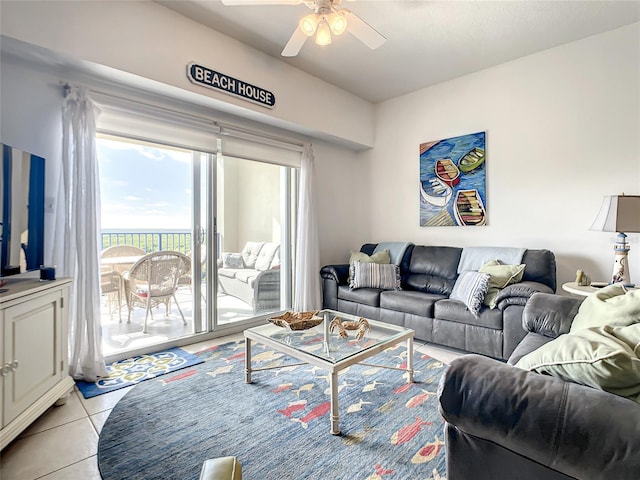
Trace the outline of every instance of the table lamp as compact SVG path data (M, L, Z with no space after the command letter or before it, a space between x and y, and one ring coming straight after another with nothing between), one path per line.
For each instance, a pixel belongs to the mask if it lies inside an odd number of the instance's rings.
M627 257L630 249L629 244L625 242L627 235L623 232L631 232L635 233L640 232L640 195L623 195L618 195L604 196L600 210L590 230L613 232L618 232L617 241L614 246L615 256L613 271L611 279L611 283L616 283L621 282L627 285L631 284Z

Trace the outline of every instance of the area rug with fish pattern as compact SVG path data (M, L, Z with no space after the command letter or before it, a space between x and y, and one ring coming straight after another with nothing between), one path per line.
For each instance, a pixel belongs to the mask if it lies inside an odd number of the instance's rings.
M88 382L81 380L76 380L76 384L85 398L90 398L119 389L131 386L146 380L204 362L204 360L179 348L175 348L150 354L141 355L114 362L106 367L108 376L99 379L95 382Z
M290 366L295 360L260 343L252 343L252 368L278 367L252 373L253 384L245 384L244 340L212 347L197 354L205 363L136 386L119 401L103 426L98 444L98 464L103 480L197 479L203 462L207 459L222 456L236 456L241 462L244 480L445 480L446 471L442 419L438 410L436 392L445 364L416 352L414 362L414 383L409 384L401 371L365 365L354 365L339 373L339 406L341 435L330 434L328 377L326 372L309 365ZM370 358L368 363L399 367L406 365L405 343Z

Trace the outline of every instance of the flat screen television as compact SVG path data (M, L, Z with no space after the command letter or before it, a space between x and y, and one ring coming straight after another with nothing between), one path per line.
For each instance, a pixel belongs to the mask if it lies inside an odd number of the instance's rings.
M1 143L2 155L0 166L0 277L37 269L43 264L44 248L45 169L45 159Z

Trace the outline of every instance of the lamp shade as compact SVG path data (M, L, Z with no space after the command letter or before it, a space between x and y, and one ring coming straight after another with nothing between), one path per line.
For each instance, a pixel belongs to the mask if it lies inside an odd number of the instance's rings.
M614 195L612 196L604 196L600 210L595 220L589 230L615 232L640 232L640 195Z
M342 13L338 12L332 12L328 17L328 21L333 34L338 36L342 34L346 31L347 27L347 21L345 17Z
M330 28L326 20L322 18L318 25L315 43L318 45L324 46L328 45L332 43Z
M304 34L310 37L315 33L318 25L319 19L317 14L313 13L302 18L299 23L300 28Z

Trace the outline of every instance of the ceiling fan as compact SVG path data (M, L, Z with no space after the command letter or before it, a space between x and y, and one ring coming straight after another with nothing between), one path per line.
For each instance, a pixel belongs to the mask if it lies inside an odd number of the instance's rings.
M297 5L303 3L314 12L303 17L281 53L282 56L292 57L297 55L308 38L315 35L315 43L319 45L328 45L332 43L331 34L338 35L348 31L371 49L375 49L381 46L387 39L354 13L345 8L338 9L343 0L221 0L224 5L228 6L251 5Z

